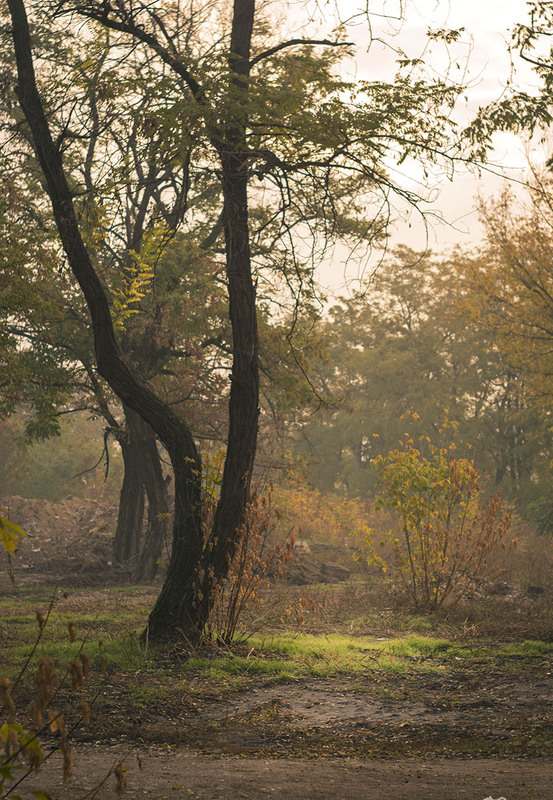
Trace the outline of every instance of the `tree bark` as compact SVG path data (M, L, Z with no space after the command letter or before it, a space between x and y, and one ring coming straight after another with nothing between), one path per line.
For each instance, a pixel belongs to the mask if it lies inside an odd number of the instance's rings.
M124 474L120 496L117 525L113 545L114 558L121 563L138 558L140 551L145 506L144 495L144 439L142 435L142 428L145 424L136 412L129 408L125 408L125 426L117 437L121 448L124 466Z
M117 525L113 543L113 554L116 561L123 564L136 559L140 552L141 538L144 515L144 489L141 469L142 465L133 452L134 448L129 444L121 444L124 466L124 476L119 501Z
M145 441L144 462L144 481L148 502L148 524L134 577L137 582L150 582L155 578L164 545L168 539L170 519L170 512L168 494L168 485L163 476L157 443L153 434Z

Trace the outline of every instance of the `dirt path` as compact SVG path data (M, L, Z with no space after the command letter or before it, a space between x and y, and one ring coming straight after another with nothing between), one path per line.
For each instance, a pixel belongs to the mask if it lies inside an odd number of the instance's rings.
M81 746L75 749L76 764L74 776L69 784L61 784L59 763L48 764L26 787L22 797L30 798L32 788L42 788L60 800L81 800L123 756L128 767L126 797L136 800L180 800L188 797L197 800L236 800L274 797L289 800L483 800L490 797L508 800L553 800L553 760L435 760L371 761L324 759L259 759L228 757L206 757L184 749L172 749L163 753L141 753L142 770L138 767L137 754L117 748L101 749ZM117 797L115 777L111 775L95 797L100 800Z
M122 762L126 768L126 796L135 800L235 800L273 797L288 800L523 800L553 800L553 758L435 758L431 753L454 746L455 738L477 742L481 731L486 729L488 738L495 734L516 755L515 741L525 741L526 732L516 730L516 720L535 717L539 710L548 721L552 688L548 675L530 683L512 677L507 683L487 685L483 676L478 687L463 682L463 702L459 695L459 677L417 676L417 700L376 697L357 684L329 680L253 688L226 701L209 703L201 710L178 721L165 717L164 724L182 726L205 752L178 744L136 748L126 745L79 744L74 747L75 771L71 783L62 785L60 759L56 753L35 779L26 783L24 797L30 800L33 787L48 791L55 800L86 800L107 774L107 779L94 797L100 800L117 797L115 775L108 772ZM408 752L431 731L435 739L433 748L419 759L334 757L339 752L354 753L375 742L366 729L367 724L376 735L378 753L397 752L397 735L405 735ZM163 714L151 713L145 724L159 725ZM454 692L458 700L453 710L448 703L448 692ZM300 753L318 752L317 757L298 757ZM268 752L282 756L268 758ZM313 735L317 744L308 744Z

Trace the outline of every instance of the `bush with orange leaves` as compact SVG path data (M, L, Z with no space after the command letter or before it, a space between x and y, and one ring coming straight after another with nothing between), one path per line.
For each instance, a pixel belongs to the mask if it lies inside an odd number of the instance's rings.
M379 472L380 493L377 504L394 510L398 516L398 525L384 535L369 527L364 528L365 544L358 555L379 566L395 579L415 609L433 611L440 608L447 599L459 599L486 570L489 553L502 543L510 528L510 514L502 511L498 494L486 499L480 483L480 476L473 460L456 457L454 442L445 447L435 447L426 436L418 448L408 436L401 447L375 459L375 467ZM377 547L382 547L384 553L387 545L391 547L391 558L379 554ZM455 427L447 419L443 429Z

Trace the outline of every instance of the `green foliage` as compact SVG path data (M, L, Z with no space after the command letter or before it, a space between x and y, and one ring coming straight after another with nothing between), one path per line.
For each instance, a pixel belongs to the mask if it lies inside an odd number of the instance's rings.
M47 225L37 225L35 214L40 190L34 179L30 177L25 189L13 175L16 165L3 149L0 153L0 168L2 175L0 182L0 419L11 414L24 402L31 411L26 418L26 434L30 440L57 434L59 421L54 412L55 407L65 402L69 395L68 385L73 369L69 362L66 348L71 340L61 298L70 296L70 286L57 269L57 254L54 240Z
M6 471L0 478L0 496L17 495L57 502L70 495L103 498L111 502L116 502L120 488L122 468L121 457L118 447L109 444L109 472L106 480L106 464L102 441L103 431L100 422L80 413L63 418L59 428L59 435L50 440L31 443L26 440L25 431L28 414L21 410L9 420L0 423L0 442L5 442Z
M503 466L516 475L521 489L523 512L529 504L536 503L535 512L540 520L546 510L539 499L547 496L550 486L552 429L549 419L549 410L553 393L551 348L552 334L550 322L553 311L553 271L551 267L553 252L551 196L552 183L550 174L535 170L528 191L515 195L507 190L481 208L488 242L476 256L459 261L459 274L470 290L472 302L468 312L470 321L488 330L494 349L501 354L511 373L510 390L502 402L503 416L497 416L497 427L501 426L512 444L510 457Z
M163 6L163 41L166 31L202 87L206 103L193 103L177 74L156 64L147 48L130 46L133 37L103 28L107 19L87 24L85 37L45 0L34 0L33 40L43 61L41 89L53 129L61 144L84 238L108 290L113 315L131 361L172 404L186 396L192 427L206 405L203 390L213 398L223 395L221 370L228 368L230 343L217 231L220 237L221 187L212 141L231 136L227 123L234 115L248 119L243 150L251 179L259 183L264 202L257 207L252 192L251 241L260 301L279 305L290 295L295 314L314 298L313 265L332 238L373 240L384 234L379 209L391 190L412 199L382 166L386 158L432 160L452 134L450 110L461 88L434 78L422 61L398 64L398 76L391 83L346 81L340 64L352 54L350 46L285 48L258 59L277 37L273 15L260 9L256 20L252 56L256 62L248 83L247 103L228 75L226 25L210 8L199 16L175 5ZM3 148L7 173L17 176L5 190L13 235L5 245L6 262L17 263L14 254L33 253L33 267L26 272L25 292L10 307L22 318L18 329L27 329L32 360L11 384L32 385L33 368L42 367L35 434L52 432L57 424L53 409L78 387L98 406L109 392L92 380L93 353L87 323L74 282L59 266L51 216L45 210L35 157L24 140L15 149ZM290 389L302 392L302 403L310 387L300 373L310 370L307 362L293 375L298 355L306 353L305 336L297 341L294 352L271 358L269 341L283 336L281 324L262 347L263 373L285 383L278 400L292 401ZM1 122L10 132L18 112L13 82L7 81L1 94ZM302 262L294 255L293 230L306 225L313 237L313 257ZM8 74L13 74L13 55L7 40L0 51ZM156 37L156 22L139 10L136 19ZM214 304L207 298L206 286L217 299L216 320L206 320ZM47 307L30 293L40 288L51 307ZM39 415L39 396L51 398ZM337 42L344 42L346 30L337 30ZM18 250L17 224L24 236Z
M504 538L510 527L510 514L501 515L500 504L497 495L484 504L478 471L472 460L454 456L455 444L439 448L426 441L427 456L415 444L409 437L401 447L375 459L375 466L378 471L380 491L378 503L394 510L399 516L399 526L391 530L378 542L378 531L365 528L368 561L379 566L401 582L404 591L415 608L432 611L441 607L448 597L459 599L486 568L488 554ZM391 544L393 557L390 561L377 553L377 546L384 547L387 541Z
M451 164L452 108L462 89L448 78L441 80L421 59L401 60L391 81L347 81L339 62L349 51L342 28L315 50L307 40L283 41L269 11L256 13L252 3L236 3L232 16L215 13L216 3L198 14L193 6L163 2L154 14L146 7L74 2L70 6L37 0L29 8L38 52L31 54L25 26L13 25L19 65L38 54L40 91L35 93L34 72L27 68L31 101L25 101L25 81L20 81L20 103L42 164L54 208L76 204L76 214L57 221L71 267L79 275L82 264L93 280L79 279L95 321L95 344L99 359L113 332L100 285L103 280L118 322L121 355L137 378L133 381L109 346L98 368L129 406L148 419L173 459L176 474L183 440L196 461L193 422L180 427L163 402L154 403L143 389L148 383L172 408L190 397L185 381L170 381L177 359L215 343L227 356L212 362L205 392L195 393L199 409L218 404L221 384L231 393L228 453L224 478L232 488L222 492L211 535L212 552L199 546L201 503L191 500L190 482L176 480L176 526L171 566L191 589L190 607L170 599L179 581L173 581L172 571L151 619L152 636L168 625L174 635L208 609L211 586L230 566L247 499L256 445L258 394L256 296L266 288L270 304L279 305L281 288L290 290L295 315L300 307L305 284L312 300L314 263L334 238L374 240L381 237L391 195L413 204L418 198L389 165L411 159L433 164L442 157ZM213 249L213 261L225 261L225 293L233 329L233 343L225 336L185 339L165 334L163 288L157 295L148 252L148 237L165 224ZM95 370L90 350L68 359L85 373L86 391L114 429L120 428ZM311 240L308 274L297 258L293 232L297 228ZM270 220L251 227L247 196L262 198ZM10 128L19 109L10 84L3 110ZM90 258L78 265L70 238L79 243L82 235ZM46 166L54 140L64 157ZM35 96L47 113L27 113ZM168 600L183 618L159 611ZM13 20L25 11L23 1L11 6ZM23 178L28 168L25 157L17 159ZM28 140L16 144L33 159ZM232 362L232 383L222 380ZM217 245L224 227L223 253ZM192 589L197 576L203 589ZM260 190L249 190L255 178Z
M0 529L1 543L5 551L12 555L13 555L17 546L26 535L21 527L11 522L7 517L7 512L3 509L0 508Z
M509 44L510 54L515 71L502 93L501 98L480 109L475 119L463 134L473 147L473 152L479 159L484 160L493 144L492 137L497 131L528 132L542 131L550 126L553 119L553 77L552 64L553 52L548 44L553 33L553 10L549 0L538 0L525 4L527 19L514 26ZM519 59L531 66L538 79L538 90L530 92L520 89L517 84L516 75Z
M549 497L543 497L528 506L530 520L535 524L538 533L543 536L549 537L553 537L553 500Z

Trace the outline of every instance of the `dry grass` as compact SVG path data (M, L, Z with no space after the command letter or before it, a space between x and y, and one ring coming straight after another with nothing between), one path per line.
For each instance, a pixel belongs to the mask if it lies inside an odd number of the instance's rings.
M525 589L530 586L545 588L553 583L553 539L538 535L531 526L516 518L513 521L510 539L505 548L497 551L490 560L492 575L496 580L506 582L514 587Z

